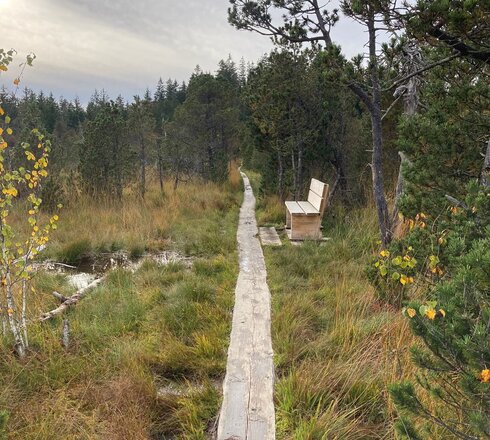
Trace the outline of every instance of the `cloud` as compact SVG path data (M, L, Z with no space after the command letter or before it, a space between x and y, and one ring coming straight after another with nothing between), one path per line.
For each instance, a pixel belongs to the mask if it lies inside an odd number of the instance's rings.
M95 89L105 89L112 97L121 94L127 98L154 86L159 77L186 80L198 63L204 71L214 71L219 60L225 58L230 54L237 60L242 56L253 62L272 49L272 44L267 38L248 32L235 30L227 22L228 0L0 0L0 14L2 21L2 44L6 47L15 47L21 55L33 51L38 56L33 70L28 71L25 82L33 87L71 98L78 95L85 103ZM334 39L342 44L349 57L362 50L365 36L356 24L345 19L333 31Z

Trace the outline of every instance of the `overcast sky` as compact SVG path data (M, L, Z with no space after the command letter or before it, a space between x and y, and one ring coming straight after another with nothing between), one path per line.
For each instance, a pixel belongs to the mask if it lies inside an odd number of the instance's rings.
M187 80L198 63L204 71L215 72L218 61L230 55L237 61L243 56L247 61L255 61L273 48L269 39L247 31L238 31L227 23L228 0L0 0L0 12L2 32L1 47L5 49L14 48L19 52L19 58L33 51L37 57L33 68L27 70L22 83L36 90L52 91L56 97L63 96L69 99L79 96L85 104L95 89L105 89L112 98L119 94L130 100L134 94L143 94L147 86L153 91L159 77ZM362 28L347 18L343 18L333 33L334 40L342 45L346 54L351 56L361 51L366 38ZM11 79L5 76L0 79L0 83L11 83ZM332 8L338 0L332 0Z

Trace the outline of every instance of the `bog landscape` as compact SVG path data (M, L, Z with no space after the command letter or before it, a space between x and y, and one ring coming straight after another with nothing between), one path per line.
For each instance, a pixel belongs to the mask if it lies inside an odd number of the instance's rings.
M78 2L102 10L92 23L122 19L127 5L151 22L150 9L176 15L175 26L209 21L209 34L198 35L211 64L200 66L181 57L187 76L178 78L144 62L146 53L128 50L123 62L141 93L136 95L119 81L117 72L85 100L80 88L89 87L99 68L102 79L104 60L95 60L86 79L52 78L42 51L52 43L51 33L38 34L26 1L0 0L3 35L7 33L15 13L28 17L22 26L23 39L0 48L0 440L143 440L178 439L259 440L490 439L490 3L486 0L348 0L319 2L315 0L188 0L189 15L178 15L186 2L152 1ZM52 33L59 32L72 2L41 0ZM94 45L122 45L133 33L111 41L102 33L93 36ZM154 76L153 87L139 82L138 69ZM244 52L226 51L238 35ZM270 44L267 54L249 55L262 43ZM134 40L141 39L144 31L134 26ZM217 13L226 26L211 23ZM90 41L72 39L90 50ZM55 81L64 81L63 97ZM68 50L60 39L58 51Z

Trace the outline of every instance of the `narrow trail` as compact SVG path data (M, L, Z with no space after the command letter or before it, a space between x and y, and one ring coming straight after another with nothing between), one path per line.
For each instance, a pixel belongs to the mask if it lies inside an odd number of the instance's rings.
M244 200L241 208L237 236L239 252L240 269L235 292L235 298L230 345L228 351L227 369L223 387L223 398L218 427L217 440L275 440L275 416L273 400L274 369L271 336L271 321L270 294L266 279L266 269L262 249L257 235L258 231L255 216L255 199L247 176L241 172L245 188Z

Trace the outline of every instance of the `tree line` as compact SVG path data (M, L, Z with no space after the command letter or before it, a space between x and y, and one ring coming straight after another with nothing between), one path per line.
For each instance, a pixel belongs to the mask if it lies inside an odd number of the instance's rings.
M135 96L129 103L120 96L113 100L104 92L95 92L86 106L82 106L79 100L55 99L52 94L36 93L26 87L18 98L4 89L0 94L1 104L12 120L11 126L15 134L11 141L12 148L8 150L7 164L12 170L26 162L19 145L30 140L34 127L44 132L51 143L50 163L51 173L43 187L45 206L58 202L64 190L69 187L69 193L84 192L94 196L105 196L120 200L125 186L137 184L140 196L145 197L148 173L157 176L162 190L165 179L172 179L175 187L182 181L193 175L216 181L223 181L227 174L229 162L238 156L242 111L240 103L240 91L245 81L244 76L245 67L243 59L239 67L229 58L220 62L215 74L203 72L198 66L188 82L179 84L176 80L158 81L154 93L147 90L143 97Z

